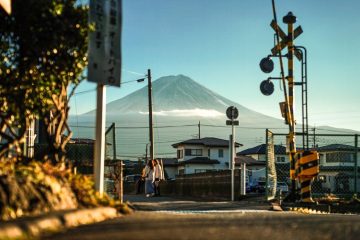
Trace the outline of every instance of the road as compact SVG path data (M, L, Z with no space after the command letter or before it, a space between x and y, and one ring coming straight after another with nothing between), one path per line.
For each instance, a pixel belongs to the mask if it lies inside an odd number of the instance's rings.
M235 202L204 202L183 200L167 198L133 199L138 202L133 202L139 210L133 214L95 224L83 226L60 233L46 236L41 239L102 239L106 240L113 239L145 239L168 240L221 239L298 239L304 240L309 239L359 239L360 233L360 215L327 214L326 215L268 211L269 205L263 203L247 201Z

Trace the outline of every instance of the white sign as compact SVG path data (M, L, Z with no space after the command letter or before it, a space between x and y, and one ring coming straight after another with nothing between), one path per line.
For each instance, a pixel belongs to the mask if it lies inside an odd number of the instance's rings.
M121 16L121 0L90 0L90 16L89 18L90 24L94 24L96 30L89 33L89 54L88 77L89 81L107 85L120 86L121 78L121 46L120 42L122 21Z
M2 6L5 11L9 14L11 14L11 0L0 0L0 6Z

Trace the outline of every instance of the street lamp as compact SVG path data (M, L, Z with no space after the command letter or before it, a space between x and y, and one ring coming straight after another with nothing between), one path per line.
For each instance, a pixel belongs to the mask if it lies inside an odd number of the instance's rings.
M142 82L144 82L145 78L141 78L139 79L133 80L122 82L120 83L123 84L130 83L131 82L135 82L135 81L139 83Z
M139 82L143 82L147 77L148 83L148 101L149 119L149 132L150 156L150 160L153 160L154 158L154 144L153 125L153 118L152 99L152 86L151 75L151 71L149 68L147 72L146 78L141 78L136 80L128 81L129 82L135 81ZM148 144L146 146L146 152L147 152L147 148ZM147 159L147 154L146 155L146 161ZM126 83L128 82L124 82L122 83Z

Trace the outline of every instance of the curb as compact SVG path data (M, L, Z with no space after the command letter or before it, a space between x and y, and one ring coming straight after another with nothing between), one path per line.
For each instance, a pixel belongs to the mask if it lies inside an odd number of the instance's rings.
M63 212L59 212L49 213L49 215L38 217L31 217L27 219L17 219L11 222L0 223L0 239L25 239L31 237L37 237L46 232L57 232L66 228L76 227L81 225L104 221L104 220L114 218L120 216L115 208L107 207L98 207L100 208L74 210Z

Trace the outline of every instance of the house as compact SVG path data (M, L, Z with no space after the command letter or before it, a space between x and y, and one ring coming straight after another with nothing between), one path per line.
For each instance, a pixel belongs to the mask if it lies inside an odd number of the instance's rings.
M168 179L175 179L175 177L178 173L178 159L176 158L162 158L160 159L159 159L162 163L164 170L165 178Z
M172 146L177 149L178 171L178 175L204 172L224 169L228 169L228 164L230 156L229 149L229 140L227 140L211 137L206 137L204 138L196 139L192 139L173 144ZM238 147L242 146L242 144L236 143L235 146Z
M237 156L249 156L259 161L264 161L265 163L266 159L267 149L266 144L262 144L251 148L249 148L237 153ZM286 147L285 147L281 145L274 145L275 157L275 162L278 163L289 163L289 158L286 152Z
M235 158L235 168L240 168L241 164L244 163L246 164L246 168L249 170L258 170L263 168L266 166L266 162L264 161L259 161L253 158L254 157L240 155Z
M320 173L315 184L313 188L315 192L322 192L345 193L343 194L354 192L355 188L355 163L357 162L358 167L360 163L360 153L357 154L357 159L355 159L356 154L354 153L359 152L360 148L356 148L353 146L342 144L332 144L316 148L319 153L320 157ZM360 187L358 184L357 188L357 192L360 192ZM358 176L358 183L360 182L359 175Z
M241 158L245 157L252 158L247 165L247 178L251 184L256 184L258 181L266 179L266 163L267 149L266 144L263 144L250 148L249 148L237 153L237 158ZM277 176L278 180L282 182L287 182L289 178L289 168L290 170L289 158L286 152L286 147L279 145L274 145L275 157L275 162L277 166L276 168Z
M266 161L259 161L250 156L248 156L240 155L235 158L235 169L239 169L241 168L241 164L245 163L246 165L246 179L247 183L252 183L249 185L254 185L259 179L264 178L266 170L265 169L266 165Z

